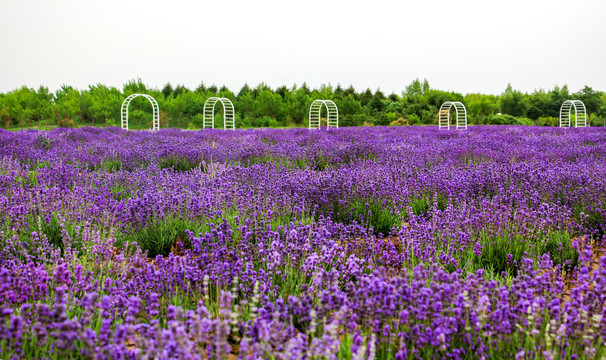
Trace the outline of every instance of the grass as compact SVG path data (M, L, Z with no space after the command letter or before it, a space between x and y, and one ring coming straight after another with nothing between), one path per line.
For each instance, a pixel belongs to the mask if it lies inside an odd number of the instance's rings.
M99 168L108 172L116 172L121 170L122 168L122 161L119 159L112 159L104 161Z
M524 238L521 234L511 234L506 232L502 235L489 235L484 231L480 236L479 240L483 247L482 253L478 256L475 256L471 248L465 253L466 261L471 260L473 271L480 269L484 269L497 276L504 274L508 276L517 276L522 257L532 254L534 258L539 258L544 254L548 253L556 266L560 265L563 269L570 270L577 266L579 254L573 246L571 235L567 232L552 232L533 240Z
M37 140L35 146L39 149L50 150L52 147L54 140L46 138L45 136L39 135L38 134Z
M350 224L355 221L361 224L368 229L372 228L375 234L389 235L394 227L398 227L401 223L400 217L394 213L393 207L389 206L386 201L380 202L374 199L360 199L343 206L339 201L334 201L330 204L323 206L316 215L316 221L321 213L324 217L331 217L333 221L345 224Z
M173 170L182 172L189 171L196 167L201 163L197 162L193 162L186 158L182 157L174 156L162 158L158 161L159 168L163 169L172 168Z
M177 249L177 242L181 242L185 248L190 248L191 240L185 230L191 231L195 235L208 233L213 229L225 225L232 229L233 237L228 243L228 247L237 247L240 234L238 228L238 218L246 217L235 209L223 211L222 216L214 218L188 218L179 214L172 214L162 219L154 218L147 219L149 223L137 228L133 227L118 231L116 235L116 246L123 248L131 246L135 243L144 251L148 251L148 256L153 258L159 255L167 256L172 251ZM263 221L275 231L281 226L287 226L293 221L293 217L279 216L271 219L252 219L253 229L255 228L254 224ZM117 198L126 198L130 196L130 192L116 191ZM307 217L299 220L306 223L312 222Z
M444 210L450 201L443 195L438 193L433 195L428 193L417 197L410 199L408 204L411 208L414 215L418 216L423 215L427 215L435 202L437 210Z
M160 255L167 256L180 240L183 246L188 247L191 241L184 230L189 230L196 234L200 232L210 231L210 227L198 221L186 219L176 216L170 216L163 219L151 219L150 223L138 229L134 229L130 231L120 231L116 234L117 242L117 246L124 247L134 243L138 244L143 251L148 251L148 256L153 257Z
M38 257L44 249L40 242L44 242L43 237L51 245L55 248L60 250L63 255L68 244L70 248L78 250L82 255L86 252L82 242L82 233L81 235L82 224L72 219L66 219L56 212L52 212L49 217L45 219L37 215L29 215L27 219L27 226L23 227L18 233L19 239L33 249L34 258ZM3 230L7 235L12 233L9 222L3 226ZM39 235L34 239L34 231Z
M29 170L31 171L27 171L27 176L16 176L15 180L20 183L23 188L27 188L32 187L38 185L38 172L35 170Z

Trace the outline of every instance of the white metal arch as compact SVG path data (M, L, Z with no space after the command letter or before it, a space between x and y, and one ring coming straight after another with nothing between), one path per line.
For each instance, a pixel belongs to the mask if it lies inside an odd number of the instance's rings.
M334 128L338 128L338 109L335 103L331 100L314 100L311 105L309 111L309 129L320 129L321 117L321 110L323 106L326 106L327 112L327 129Z
M146 98L151 102L153 110L153 130L159 130L160 126L159 112L159 108L158 104L155 99L151 96L146 94L132 94L126 98L122 104L121 109L121 127L126 130L128 130L128 108L130 103L133 99L137 97L142 96Z
M203 128L214 128L214 124L215 106L218 101L223 105L224 111L224 129L228 129L235 130L234 108L233 103L227 98L212 97L206 100L204 105L203 120Z
M438 115L439 119L438 125L440 130L444 129L449 131L450 127L450 110L454 105L456 113L456 130L467 130L467 114L465 106L460 102L456 102L446 101L441 105L440 110Z
M586 109L584 103L580 100L566 100L562 105L560 111L560 127L571 127L571 121L572 109L574 109L575 119L575 127L586 127L587 125Z

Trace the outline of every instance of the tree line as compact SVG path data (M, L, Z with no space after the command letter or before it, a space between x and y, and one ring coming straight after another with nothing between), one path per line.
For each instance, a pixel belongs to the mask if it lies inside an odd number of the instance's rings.
M474 93L463 95L459 93L433 89L426 80L415 80L404 89L401 94L384 94L380 89L357 92L353 87L323 85L318 89L311 89L305 84L291 87L283 86L273 89L262 83L253 88L245 84L236 94L226 87L206 86L203 82L196 89L189 89L182 85L173 86L169 82L161 90L147 87L139 78L125 83L122 90L100 84L92 85L86 90L79 90L66 85L54 92L43 86L36 90L25 86L6 93L0 93L0 126L6 129L93 126L120 126L121 104L127 96L136 93L144 93L153 96L159 104L161 128L170 127L197 129L202 127L204 102L211 96L227 97L234 103L237 127L290 127L307 126L309 106L314 99L329 99L335 101L339 109L339 126L352 126L436 124L440 105L446 101L460 101L467 107L469 124L505 124L558 126L560 105L567 99L579 99L585 103L589 120L593 126L602 126L606 115L606 94L587 86L575 93L571 93L566 85L548 90L537 90L531 93L514 90L510 84L500 95ZM129 109L129 128L150 128L152 119L150 102L139 96L131 102ZM222 109L218 104L216 117L220 127L222 120Z

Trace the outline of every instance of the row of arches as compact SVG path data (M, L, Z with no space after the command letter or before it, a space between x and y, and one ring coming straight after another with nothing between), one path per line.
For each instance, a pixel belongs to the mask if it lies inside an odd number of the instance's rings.
M218 102L222 105L224 112L224 129L235 130L235 111L232 101L226 98L212 97L207 99L204 105L203 116L203 129L210 128L214 128L215 112L215 108ZM327 128L338 128L338 109L335 103L330 100L316 100L310 105L309 120L309 129L320 129L322 107L326 107L327 111ZM159 113L159 107L157 102L152 96L145 94L132 94L125 99L121 107L121 127L128 131L128 109L131 101L137 97L141 96L149 100L152 105L153 111L153 123L152 130L159 130L160 126Z
M440 130L449 130L451 122L450 111L453 106L455 109L455 122L457 130L467 130L467 114L465 106L460 102L454 102L448 101L443 103L438 114L438 125ZM586 108L584 104L581 100L566 100L562 105L560 110L559 127L571 127L572 115L574 110L574 115L575 127L586 127L587 123Z
M224 129L235 130L235 111L232 101L226 98L211 97L204 103L203 118L203 128L214 128L215 110L217 103L221 103L224 111ZM438 126L440 130L450 130L451 124L451 108L455 108L454 125L457 130L467 130L467 112L465 106L460 102L454 101L447 101L442 104L438 113ZM337 105L331 100L314 100L311 105L309 111L309 129L320 129L321 125L321 111L324 106L326 109L327 129L334 128L338 128L338 122L339 114ZM586 127L587 123L586 108L583 102L579 100L566 100L562 105L560 111L560 127L570 127L573 112L574 110L575 127ZM145 94L132 94L125 99L121 107L121 128L128 130L128 108L131 101L135 98L141 96L149 100L152 105L153 111L153 123L152 130L159 130L160 126L159 107L157 102L152 96Z
M203 120L203 128L214 128L214 123L215 107L217 103L221 103L224 110L224 129L228 129L235 130L234 108L233 104L229 99L225 98L211 97L204 103ZM159 130L160 126L159 106L156 100L152 96L145 94L132 94L125 99L121 107L121 127L126 130L128 130L128 109L131 101L137 97L141 96L149 100L152 105L153 113L153 121L152 130Z

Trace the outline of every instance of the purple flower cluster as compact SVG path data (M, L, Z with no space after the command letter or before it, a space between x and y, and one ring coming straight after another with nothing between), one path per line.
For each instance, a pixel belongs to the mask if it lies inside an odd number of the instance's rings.
M327 358L373 359L378 358L600 358L606 355L606 178L606 133L601 129L548 129L525 127L475 127L466 132L441 132L434 128L347 128L336 131L281 130L124 132L118 129L58 129L51 131L0 132L0 265L0 358L180 358L184 359ZM168 239L168 251L156 244Z

